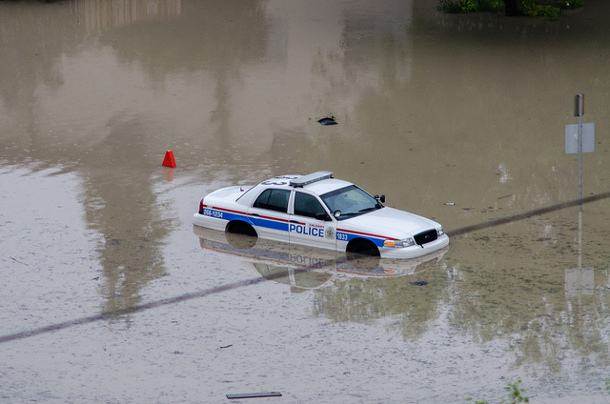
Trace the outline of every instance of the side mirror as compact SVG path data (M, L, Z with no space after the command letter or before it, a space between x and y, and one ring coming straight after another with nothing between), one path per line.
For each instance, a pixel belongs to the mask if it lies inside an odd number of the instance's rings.
M385 195L380 195L382 196L376 195L373 197L378 201L382 203L385 203L386 199Z

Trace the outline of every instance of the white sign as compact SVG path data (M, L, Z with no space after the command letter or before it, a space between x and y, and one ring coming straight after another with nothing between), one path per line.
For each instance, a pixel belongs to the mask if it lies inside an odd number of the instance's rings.
M566 154L571 154L578 153L578 130L579 124L565 125L565 148ZM594 123L586 123L582 125L582 153L594 152Z

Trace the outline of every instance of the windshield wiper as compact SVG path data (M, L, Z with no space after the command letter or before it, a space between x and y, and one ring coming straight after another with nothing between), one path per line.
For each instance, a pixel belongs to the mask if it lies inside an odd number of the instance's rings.
M340 217L349 217L356 216L362 214L362 212L349 212L347 213L341 213Z

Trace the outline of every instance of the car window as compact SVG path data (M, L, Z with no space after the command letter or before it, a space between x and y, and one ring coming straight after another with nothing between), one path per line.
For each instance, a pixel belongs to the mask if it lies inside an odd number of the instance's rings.
M333 214L340 211L340 215L336 216L339 221L347 218L356 216L375 210L383 208L383 206L371 195L354 185L353 185L321 195L321 198Z
M304 216L315 218L317 214L325 214L326 212L316 197L302 192L296 192L294 206L294 214Z
M258 197L253 206L256 208L266 209L283 212L287 212L288 203L290 194L290 190L271 189L267 189Z

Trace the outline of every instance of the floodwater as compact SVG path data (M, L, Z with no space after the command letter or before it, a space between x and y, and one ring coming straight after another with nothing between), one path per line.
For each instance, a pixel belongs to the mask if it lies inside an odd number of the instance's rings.
M223 403L229 394L280 392L282 397L241 399L258 403L457 403L473 400L503 401L507 384L520 380L531 403L610 403L606 384L610 377L610 201L608 197L610 165L610 33L608 1L594 0L554 22L487 14L460 16L438 14L435 1L338 1L67 0L54 2L0 1L0 389L0 401L7 403ZM325 169L387 198L387 205L435 218L451 236L450 248L430 261L357 270L340 260L318 260L316 251L287 249L275 258L244 253L221 240L208 239L192 228L191 219L201 196L229 184L252 184L275 175L312 172ZM584 123L595 123L595 151L582 157L582 213L578 206L578 156L565 153L565 125L579 123L573 114L574 95L585 93ZM178 167L173 170L160 167L166 151L173 150ZM339 124L325 127L316 121L332 115Z

